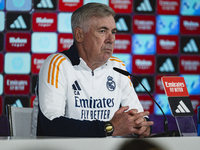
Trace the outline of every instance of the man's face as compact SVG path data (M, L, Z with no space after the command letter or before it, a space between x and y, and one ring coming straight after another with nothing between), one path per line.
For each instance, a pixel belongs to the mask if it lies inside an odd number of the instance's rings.
M89 60L89 63L104 63L109 59L112 54L114 49L115 35L117 30L114 18L111 16L103 18L92 17L91 21L89 21L90 26L87 28L89 28L87 32L82 36L84 36L83 45L83 49L85 53L86 59Z

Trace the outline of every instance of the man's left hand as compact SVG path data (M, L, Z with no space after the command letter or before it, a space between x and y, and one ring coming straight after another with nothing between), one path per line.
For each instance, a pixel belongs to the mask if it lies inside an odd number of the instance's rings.
M133 128L137 129L135 133L133 133L139 135L140 138L146 137L150 136L151 128L150 130L150 125L153 125L153 121L147 121L144 117L144 116L149 114L149 112L148 111L142 112L134 112L131 110L130 109L129 111L125 113L129 113L131 115L135 118L134 121L135 127Z

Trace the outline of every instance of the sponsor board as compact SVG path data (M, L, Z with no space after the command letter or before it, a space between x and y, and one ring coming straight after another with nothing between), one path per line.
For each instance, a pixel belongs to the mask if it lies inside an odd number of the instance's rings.
M181 7L180 11L181 15L196 16L200 15L200 5L199 0L181 0Z
M73 39L73 35L71 34L64 33L60 33L59 35L58 33L58 51L61 52L65 50L68 50L72 45L74 41Z
M180 33L183 34L200 34L200 17L192 16L181 16L180 19Z
M165 92L168 97L176 97L189 96L189 94L187 90L187 87L185 81L183 77L176 76L172 76L168 77L165 76L161 78L162 80L162 82L164 86Z
M140 14L138 13L143 14L154 14L156 10L156 0L135 0L133 5L134 9L134 12Z
M31 9L32 1L30 0L6 0L6 10L11 11L30 11Z
M31 48L31 37L30 33L15 33L9 32L11 33L6 33L6 51L9 52L29 52Z
M148 94L148 96L142 95L138 95L138 97L140 101L141 105L142 104L144 111L149 111L151 115L154 111L154 102Z
M200 72L200 56L180 56L180 60L179 65L181 75L182 74L199 74Z
M5 75L4 80L4 90L5 94L12 94L16 95L23 94L29 94L30 88L30 79L29 75Z
M153 76L149 76L143 75L145 76L136 76L138 80L142 83L147 90L148 92L153 93L154 91L154 78ZM132 77L132 82L134 86L134 88L137 94L138 93L147 93L145 89L133 78Z
M180 0L157 0L157 10L158 14L164 14L173 15L177 15L179 14L180 6Z
M157 15L156 20L156 33L159 35L174 35L179 34L179 25L180 21L179 20L179 16L175 15Z
M156 79L155 83L156 85L155 86L157 95L158 94L165 94L164 88L161 78L163 76L158 75L157 77L156 75Z
M200 54L200 41L199 43L200 37L198 36L183 36L180 38L181 46L180 44L180 49L181 53L186 54Z
M144 54L148 55L155 54L156 50L156 39L155 35L151 34L134 34L132 37L132 52L133 54L137 54L139 55Z
M31 65L31 72L35 74L38 74L42 65L45 60L50 54L32 54Z
M153 74L155 71L155 57L152 55L134 55L132 61L133 59L133 63L132 66L133 66L132 70L134 70L131 72L138 74L144 73L145 74Z
M186 82L187 89L190 95L200 95L200 89L199 91L200 87L200 75L195 75L197 74L193 75L181 74L180 76L184 78L185 80L185 84Z
M156 102L159 104L166 116L167 115L171 115L171 111L170 108L167 98L168 97L164 94L156 94L155 97ZM159 107L155 104L154 105L154 114L157 115L163 115Z
M33 2L34 8L36 10L46 10L44 11L52 10L56 10L57 8L57 0L34 0L34 4Z
M6 0L6 10L11 11L30 11L32 6L32 0Z
M72 13L59 13L58 16L58 26L57 24L58 28L58 32L63 33L72 33L71 24L71 17Z
M172 36L162 35L158 35L156 41L157 39L156 46L158 55L159 54L178 54L179 50L179 37L177 36Z
M55 13L34 13L32 17L32 27L33 31L37 31L44 32L48 31L51 32L55 32L57 29L57 14Z
M130 53L131 51L131 43L132 45L131 35L125 34L118 34L117 33L116 38L114 45L114 52L117 53Z
M83 0L59 0L59 9L60 11L73 12L74 11L83 5Z
M7 20L5 21L7 22L6 25L7 30L12 31L29 31L31 29L31 25L30 21L31 19L31 15L28 13L18 13L8 12L6 15Z
M130 33L131 31L131 25L132 19L130 15L122 15L116 14L115 19L117 29L117 33Z
M155 20L156 20L155 16L149 16L151 15L147 16L135 15L133 18L133 32L139 34L154 34L155 32L155 27L156 23Z
M4 70L6 74L28 74L30 73L31 59L30 53L6 53L5 56L5 62L4 69L6 70Z
M117 13L132 13L132 6L133 0L110 0L109 2L109 6Z
M192 116L194 115L194 111L189 97L170 97L169 96L168 101L170 105L170 108L173 116L175 117L188 116Z
M52 32L34 32L31 39L32 39L31 43L32 47L31 49L33 53L55 53L57 50L57 34Z
M178 57L176 56L158 56L157 58L156 65L157 63L156 69L157 73L162 74L173 74L178 72Z

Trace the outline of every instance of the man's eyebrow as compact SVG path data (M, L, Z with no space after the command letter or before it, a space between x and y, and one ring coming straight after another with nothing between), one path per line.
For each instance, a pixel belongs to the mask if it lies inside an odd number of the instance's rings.
M104 26L103 26L98 29L103 29L108 30L108 28ZM115 29L112 29L112 31L117 31L117 28L113 28Z
M108 30L108 28L104 26L100 27L99 28L99 29L103 29Z
M117 32L117 28L112 29Z

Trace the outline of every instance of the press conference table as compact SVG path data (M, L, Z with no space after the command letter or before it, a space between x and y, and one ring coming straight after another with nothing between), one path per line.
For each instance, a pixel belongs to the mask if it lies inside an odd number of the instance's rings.
M127 138L119 137L97 138L57 138L53 137L49 138L46 137L34 138L6 137L0 137L0 149L3 150L119 150L124 143L127 142L134 142L134 140L139 140L137 139L139 138ZM143 141L141 142L150 142L155 144L161 147L166 150L199 150L200 148L200 137L153 137L155 138L150 138L140 139L138 139Z

